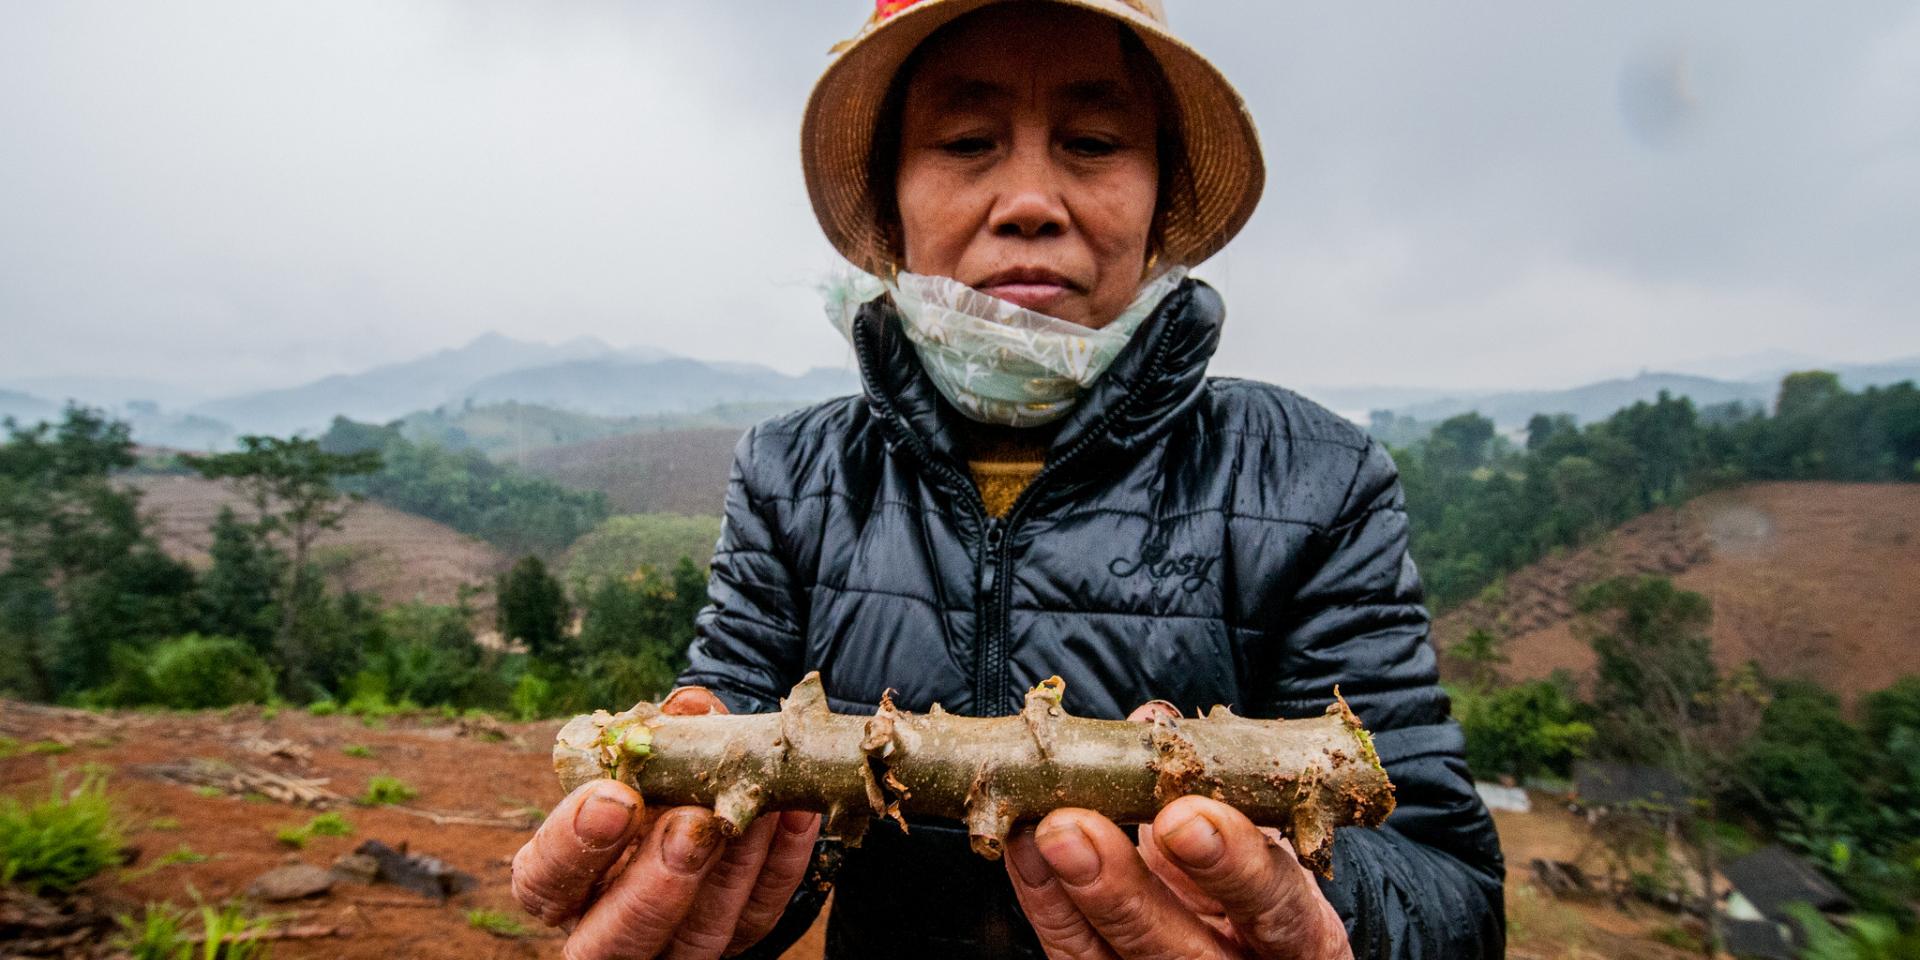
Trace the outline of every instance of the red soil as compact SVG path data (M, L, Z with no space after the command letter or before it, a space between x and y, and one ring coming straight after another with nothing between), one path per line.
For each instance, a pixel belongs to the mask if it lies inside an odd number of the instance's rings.
M1573 597L1583 585L1625 572L1670 574L1680 587L1707 595L1714 607L1712 638L1717 657L1725 666L1754 661L1771 674L1813 680L1851 700L1902 675L1920 672L1920 645L1911 641L1912 625L1920 622L1920 484L1769 483L1752 485L1699 498L1677 510L1663 510L1628 523L1597 545L1538 563L1509 577L1500 597L1466 604L1436 622L1435 639L1443 649L1477 626L1507 637L1505 675L1511 679L1539 678L1562 668L1584 676L1594 664L1590 649L1573 635Z

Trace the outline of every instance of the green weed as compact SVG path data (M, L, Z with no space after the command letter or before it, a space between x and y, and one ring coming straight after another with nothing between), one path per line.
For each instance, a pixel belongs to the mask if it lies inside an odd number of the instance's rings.
M204 863L213 860L213 856L196 851L183 843L175 849L157 858L151 863L138 869L126 871L121 874L121 881L126 882L135 880L148 876L170 866Z
M467 923L470 927L498 937L509 938L520 938L528 935L529 931L515 916L503 911L487 909L473 909L466 914Z
M0 882L23 885L29 892L68 891L119 861L123 837L105 789L106 777L93 769L84 773L78 786L71 791L65 789L65 773L55 770L45 799L29 803L15 797L0 798Z
M373 748L364 744L351 744L342 748L342 753L349 757L364 759L372 759L375 755Z
M283 827L276 834L276 838L281 844L297 849L303 848L308 840L315 836L330 837L343 837L351 835L354 831L353 825L337 812L328 812L316 816L304 825Z
M395 804L403 804L417 797L417 791L400 779L386 775L378 775L370 779L365 795L361 799L362 803L372 806Z

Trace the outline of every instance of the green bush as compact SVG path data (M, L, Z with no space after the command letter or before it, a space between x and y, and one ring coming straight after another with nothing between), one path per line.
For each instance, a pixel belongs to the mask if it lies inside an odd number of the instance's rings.
M1467 763L1477 776L1510 775L1521 778L1541 774L1567 775L1572 761L1582 755L1595 734L1592 726L1580 719L1581 707L1563 687L1550 681L1533 681L1482 693L1455 693L1455 713L1467 738Z
M175 709L205 709L222 708L241 703L261 703L269 699L273 692L272 672L247 643L235 639L191 634L161 643L149 654L147 671L156 703Z
M56 770L45 799L28 803L16 797L0 798L0 882L20 885L30 892L68 892L120 860L122 834L106 791L106 777L94 771L84 773L78 786L67 792L64 775Z

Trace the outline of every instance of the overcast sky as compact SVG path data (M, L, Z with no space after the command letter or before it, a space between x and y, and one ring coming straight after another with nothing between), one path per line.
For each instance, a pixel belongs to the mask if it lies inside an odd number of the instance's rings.
M296 382L456 345L488 330L551 342L579 336L795 370L848 360L812 289L836 261L811 217L796 159L800 107L833 42L853 33L871 7L863 0L191 0L0 0L0 385L54 375L140 376L214 393ZM1271 172L1265 201L1246 232L1199 272L1224 290L1231 315L1216 371L1300 385L1557 386L1648 369L1766 367L1785 355L1855 362L1920 355L1920 12L1912 0L1754 3L1749 0L1335 4L1269 0L1166 0L1175 26L1237 82L1261 128Z

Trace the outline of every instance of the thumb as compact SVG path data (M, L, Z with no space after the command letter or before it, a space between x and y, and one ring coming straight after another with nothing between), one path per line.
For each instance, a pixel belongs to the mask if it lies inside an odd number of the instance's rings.
M674 716L699 716L711 714L730 714L726 704L704 686L685 686L674 689L660 704L660 711L664 714Z

